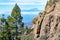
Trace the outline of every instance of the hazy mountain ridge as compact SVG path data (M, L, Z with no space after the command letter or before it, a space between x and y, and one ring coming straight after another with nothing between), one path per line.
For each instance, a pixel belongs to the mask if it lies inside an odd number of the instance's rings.
M33 23L32 22L28 22L23 24L25 25L23 26L28 27L32 27Z
M24 10L21 11L23 12L39 12L43 11L36 8L32 8L34 9Z

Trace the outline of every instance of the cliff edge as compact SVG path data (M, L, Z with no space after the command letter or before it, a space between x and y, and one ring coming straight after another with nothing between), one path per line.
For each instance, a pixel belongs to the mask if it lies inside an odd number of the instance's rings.
M33 31L34 37L35 39L38 40L60 40L60 0L49 0L46 5L44 12L43 11L40 15L33 19L33 25L34 33Z

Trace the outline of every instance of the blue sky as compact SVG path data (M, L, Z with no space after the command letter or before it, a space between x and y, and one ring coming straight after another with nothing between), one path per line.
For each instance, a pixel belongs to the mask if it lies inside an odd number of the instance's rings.
M25 22L25 18L27 20L26 23L28 21L32 21L30 20L37 16L39 12L44 10L47 0L0 0L0 14L11 14L11 12L15 4L16 3L17 3L21 10L21 13L23 17L26 15L30 15L32 17L29 17L29 20L26 16L23 20Z

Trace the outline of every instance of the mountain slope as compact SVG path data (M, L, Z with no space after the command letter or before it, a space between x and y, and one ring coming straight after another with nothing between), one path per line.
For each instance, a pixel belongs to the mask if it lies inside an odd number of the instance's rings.
M34 22L33 26L34 32L33 32L35 36L33 37L37 40L60 40L60 0L49 0L47 4L44 12L35 18L34 17L33 24Z

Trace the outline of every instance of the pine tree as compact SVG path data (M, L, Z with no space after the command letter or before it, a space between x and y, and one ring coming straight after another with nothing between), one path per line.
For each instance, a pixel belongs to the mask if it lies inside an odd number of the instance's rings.
M5 20L4 15L3 13L1 20L1 24L3 29L2 30L2 40L11 40L11 27L9 22L8 19L6 19ZM10 19L10 21L11 21L11 20Z
M5 33L6 39L4 40L12 40L11 32L11 28L8 22L6 20L4 28L5 29Z
M2 40L6 40L5 39L4 33L5 35L4 31L4 28L6 20L4 17L4 14L3 14L1 19L2 31Z
M16 22L17 20L11 16L8 16L7 21L7 23L9 27L6 29L10 28L10 30L12 37L10 38L14 39L14 38L15 34L14 36L16 30L13 30L17 27L14 25L15 20ZM6 25L6 27L7 27L7 26Z
M14 7L12 10L11 16L17 21L14 21L13 23L16 27L16 40L18 39L18 37L19 31L22 31L18 29L22 28L20 27L24 27L24 23L22 21L23 17L21 15L21 11L18 5L16 3Z
M23 17L21 15L21 11L18 5L16 3L12 11L11 16L17 20L18 21L14 21L18 23L17 24L20 26L23 26L24 23L22 21Z

